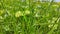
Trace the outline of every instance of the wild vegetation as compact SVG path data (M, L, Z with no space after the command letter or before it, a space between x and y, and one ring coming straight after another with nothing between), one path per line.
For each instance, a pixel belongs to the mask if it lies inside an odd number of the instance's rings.
M48 2L43 2L32 0L0 0L0 34L60 34L60 3L58 2L52 2L54 1Z

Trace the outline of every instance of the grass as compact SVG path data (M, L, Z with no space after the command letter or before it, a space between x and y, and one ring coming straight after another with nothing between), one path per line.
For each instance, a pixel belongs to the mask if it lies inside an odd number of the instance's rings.
M0 34L60 34L60 7L59 3L53 2L54 1L50 2L42 2L36 1L36 2L32 0L24 0L26 1L18 0L0 0Z

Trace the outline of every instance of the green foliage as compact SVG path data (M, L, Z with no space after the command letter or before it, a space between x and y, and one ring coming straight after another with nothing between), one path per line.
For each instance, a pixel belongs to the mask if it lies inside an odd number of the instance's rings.
M31 0L0 0L0 34L60 34L60 5L58 3L52 2L43 2Z

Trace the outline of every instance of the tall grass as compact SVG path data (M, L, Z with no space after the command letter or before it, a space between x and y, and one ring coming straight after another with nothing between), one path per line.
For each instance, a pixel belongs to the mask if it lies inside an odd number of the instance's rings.
M60 6L57 2L53 2L53 0L50 2L44 2L32 0L0 0L0 34L60 34Z

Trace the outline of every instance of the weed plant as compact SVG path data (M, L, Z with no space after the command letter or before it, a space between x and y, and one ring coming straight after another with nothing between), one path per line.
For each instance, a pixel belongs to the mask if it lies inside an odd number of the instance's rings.
M58 2L54 2L53 0L50 2L45 2L33 0L0 0L0 34L60 34L60 4L59 6Z

